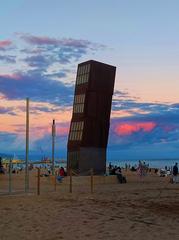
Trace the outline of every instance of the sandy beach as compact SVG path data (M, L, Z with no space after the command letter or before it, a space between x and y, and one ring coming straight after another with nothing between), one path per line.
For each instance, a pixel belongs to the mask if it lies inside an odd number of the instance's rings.
M123 172L127 177L127 184L118 184L115 176L100 177L94 176L94 193L90 194L90 177L73 177L73 192L69 194L69 180L68 176L61 184L58 184L55 192L53 179L41 178L42 187L40 197L36 193L36 180L35 172L33 173L34 177L31 177L31 190L28 194L18 193L9 195L4 193L0 195L0 212L1 216L0 227L0 240L39 239L49 240L62 239L70 240L77 239L120 239L124 240L155 239L179 239L179 184L169 184L169 177L160 177L154 174L147 175L141 182L135 172ZM14 179L18 177L17 185L22 184L23 174L13 176ZM5 176L0 176L0 185L5 185Z

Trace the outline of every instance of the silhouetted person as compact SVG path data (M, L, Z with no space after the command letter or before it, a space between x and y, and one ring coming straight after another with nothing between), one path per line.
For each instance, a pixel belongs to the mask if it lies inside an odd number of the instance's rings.
M117 176L118 182L121 183L126 183L126 179L122 174L120 166L119 168L118 166L115 172L115 173Z
M112 170L112 172L113 174L111 175L116 175L116 171L118 167L117 168L116 164ZM119 166L119 168L120 168L120 167Z
M173 183L177 183L177 182L178 178L177 180L178 170L178 165L176 162L173 168Z
M2 164L2 158L0 156L0 174L4 174L5 173L4 168Z
M134 172L135 170L136 172L136 169L133 165L130 170Z

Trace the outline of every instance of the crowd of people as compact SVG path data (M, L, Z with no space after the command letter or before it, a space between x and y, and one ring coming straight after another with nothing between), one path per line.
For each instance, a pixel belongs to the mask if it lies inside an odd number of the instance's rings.
M58 181L61 182L64 177L67 176L67 172L65 171L64 167L60 167L57 169L55 169L55 174ZM40 175L41 177L45 176L43 177L49 177L52 173L52 168L53 167L49 166L44 168L41 167L42 170L43 168L43 170Z
M169 168L166 166L165 165L165 169L154 169L154 173L159 174L160 177L171 175L170 182L175 183L179 183L179 176L178 167L178 163L174 163L176 164L174 166ZM136 171L140 179L141 179L146 176L148 172L151 172L151 168L149 168L149 164L147 164L143 161L140 161L139 159L138 165L131 166L131 165L126 163L124 168L123 169L126 171L130 170L131 171ZM115 166L110 163L109 164L108 169L109 171L107 175L116 175L119 183L126 183L127 181L126 177L122 174L122 169L120 166ZM65 171L64 167L59 167L56 171L56 176L58 181L61 182L64 177L67 176L67 172ZM45 172L41 173L41 176L50 176L52 172L51 166L47 167L45 165ZM4 174L7 172L6 171L2 163L2 159L0 156L0 174ZM17 173L20 171L22 171L22 167L21 169L12 169L12 173ZM30 163L29 170L32 170L34 166L31 164Z
M135 170L139 176L141 180L144 176L146 176L148 171L150 171L149 168L149 164L146 164L146 163L139 160L138 167L136 164L133 166L132 166L129 164L125 164L125 169L126 171L129 170L134 172ZM125 183L127 182L126 177L122 175L122 171L121 167L117 166L113 166L110 162L109 164L109 168L108 166L109 171L109 175L117 175L118 181L121 183Z
M167 176L171 176L170 178L170 182L175 183L179 183L179 176L178 163L174 163L176 164L174 166L169 168L166 165L164 170L162 169L155 168L153 169L154 173L159 175L161 177ZM137 176L138 175L140 180L142 180L146 175L152 171L152 168L149 168L149 164L146 164L145 161L143 161L139 160L138 165L131 166L131 165L126 163L124 168L123 169L126 171L131 170L129 171L137 172ZM108 167L109 171L109 175L117 175L119 182L123 183L122 182L122 181L127 182L125 177L122 174L122 168L115 165L114 167L110 162ZM124 177L123 180L122 179L121 181L122 177Z
M52 168L49 164L49 166L45 166L39 165L41 166L37 167L41 169L41 173L40 176L43 177L47 177L51 175L52 173ZM67 172L65 171L64 167L60 167L57 169L56 167L55 174L56 172L56 177L59 182L61 182L64 177L67 176ZM0 156L0 174L4 174L9 173L9 167L7 166L6 168L4 167L2 162L2 158ZM23 170L24 168L17 166L19 167L15 166L17 167L12 166L11 172L14 174L17 174ZM29 164L29 170L33 170L34 169L34 165L33 164Z

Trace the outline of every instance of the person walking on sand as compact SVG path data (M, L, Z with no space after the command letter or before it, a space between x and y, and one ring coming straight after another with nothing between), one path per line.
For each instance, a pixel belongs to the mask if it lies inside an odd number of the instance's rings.
M144 175L144 168L142 163L139 159L139 164L137 170L138 176L139 174L139 176L141 180Z
M178 175L177 177L178 173L178 165L176 162L173 168L173 183L177 183L178 181Z

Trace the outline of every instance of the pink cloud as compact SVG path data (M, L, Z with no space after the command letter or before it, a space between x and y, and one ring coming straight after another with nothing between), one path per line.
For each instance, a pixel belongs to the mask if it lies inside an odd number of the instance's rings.
M91 42L87 40L78 39L68 38L64 38L60 39L52 38L44 36L35 36L27 34L26 35L22 34L20 34L22 39L26 41L27 43L35 45L48 45L63 46L74 47L81 48L85 48L89 47L90 44L91 46Z
M167 125L166 126L162 126L162 129L166 132L168 133L169 132L173 130L175 130L175 126L171 126Z
M22 78L22 76L16 73L12 74L0 74L1 79L2 78L5 78L15 80L21 80Z
M54 38L44 37L30 36L29 35L21 37L27 42L31 44L45 45L48 44L57 45L59 41L58 40Z
M1 41L0 39L0 49L4 50L5 48L10 46L12 43L10 40L5 40Z
M60 127L56 128L56 135L60 136L64 136L68 135L69 131L69 127Z
M115 131L118 135L129 135L135 132L137 132L141 130L143 130L145 132L149 132L153 130L155 128L156 124L155 122L132 122L128 123L121 123L116 126Z
M39 127L34 127L32 130L32 131L35 136L35 138L39 138L43 137L47 134L51 135L52 133L52 128L48 126L41 126ZM64 136L68 135L69 131L69 127L65 126L60 126L56 125L56 136Z

